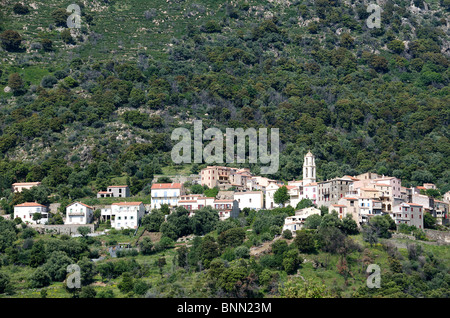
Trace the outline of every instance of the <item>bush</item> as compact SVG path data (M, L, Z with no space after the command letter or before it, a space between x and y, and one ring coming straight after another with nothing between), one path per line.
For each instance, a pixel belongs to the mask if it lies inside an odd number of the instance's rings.
M20 49L21 41L22 43L22 38L19 33L13 30L7 30L0 34L0 36L1 44L4 49L8 51L16 51Z
M292 232L288 229L284 230L282 233L282 237L286 239L288 239L288 240L293 238Z
M138 280L135 284L134 286L134 290L133 290L135 294L140 295L145 295L149 288L149 285L143 281L142 280Z
M242 258L246 259L250 257L250 251L248 247L244 246L240 246L236 248L234 252L237 259Z
M6 293L11 290L12 286L11 285L9 276L4 273L1 273L0 271L0 294L5 293Z
M29 283L31 288L39 288L44 287L49 285L51 281L51 277L50 276L44 268L40 267L36 269L36 271L30 276Z
M48 75L43 78L41 82L41 86L45 88L53 88L54 85L58 82L57 80L54 76L50 75Z
M24 15L29 13L29 8L26 6L20 3L16 3L13 8L13 12L17 14Z

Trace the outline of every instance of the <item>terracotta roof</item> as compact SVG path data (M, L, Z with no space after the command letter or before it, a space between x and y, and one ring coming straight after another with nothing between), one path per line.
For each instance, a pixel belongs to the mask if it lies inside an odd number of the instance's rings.
M357 200L358 198L344 197L344 199L351 200Z
M415 188L420 189L426 190L426 188L422 186L418 186Z
M97 193L106 194L111 193L112 195L112 192L104 191L100 191Z
M366 191L371 191L378 192L379 190L371 188L360 188L361 190Z
M77 203L93 210L94 208L81 202L74 202L70 204L66 207L68 207L72 205Z
M193 202L197 202L197 200L179 200L178 203L184 203Z
M110 204L113 205L128 206L134 206L142 204L142 202L121 202L117 203Z
M27 202L13 206L16 207L45 207L44 205L34 202Z
M178 189L182 187L182 184L180 183L156 183L152 185L151 189Z

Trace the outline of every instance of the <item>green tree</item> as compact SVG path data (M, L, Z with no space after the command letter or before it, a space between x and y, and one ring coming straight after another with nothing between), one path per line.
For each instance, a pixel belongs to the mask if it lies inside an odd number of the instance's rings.
M81 288L81 291L79 295L80 298L96 298L97 293L94 288L95 287L90 286L86 286Z
M436 218L435 218L429 213L424 213L423 216L423 220L424 228L432 229L436 229Z
M304 227L307 229L317 229L321 223L322 219L322 216L317 214L315 214L308 216L305 220Z
M66 27L67 25L67 20L70 14L65 9L59 8L57 9L55 9L51 14L52 17L56 25L57 26L62 27Z
M305 253L310 253L314 252L316 248L315 245L315 241L314 234L309 230L303 229L298 231L294 240L295 247L296 246L300 252Z
M142 224L148 232L158 232L160 229L162 223L164 222L165 218L164 214L160 211L155 209L148 214L144 216L142 220Z
M118 285L119 290L123 293L127 293L133 291L134 287L134 281L130 274L131 273L126 272L122 274L122 279L120 283Z
M297 204L296 208L297 210L306 208L311 207L313 206L313 202L309 199L305 198L303 199Z
M9 77L8 81L8 85L15 93L19 93L23 92L24 88L24 83L21 77L18 73L12 73Z
M34 271L30 277L29 282L30 287L33 288L39 288L44 287L49 285L51 281L51 277L50 276L44 268L40 267Z
M290 198L289 193L288 195L288 190L286 186L281 186L274 194L274 202L278 204L284 205Z
M144 237L140 243L139 241L139 245L140 251L143 255L150 255L153 251L153 245L152 241L150 237Z
M90 284L94 281L94 277L96 274L96 267L94 262L89 259L85 257L83 258L76 263L80 267L81 281L82 286L85 286Z
M405 48L405 47L402 41L398 40L393 40L387 44L387 48L395 53L399 54L403 52Z
M20 48L20 44L21 46L22 39L21 35L17 32L13 30L6 30L0 34L0 38L2 47L6 50L11 52L18 51Z
M202 208L194 213L196 214L192 218L192 225L194 234L199 236L204 235L214 230L216 226L219 221L219 216L217 211L213 209L209 206Z
M3 273L0 272L0 294L5 293L9 293L12 289L10 278L7 274Z
M223 250L228 247L234 247L238 246L242 244L246 236L246 233L244 229L239 227L229 229L219 235L217 240L220 246L221 250Z
M347 214L342 221L342 231L347 235L354 235L359 233L358 226L356 222L354 221L352 216L350 215L352 214Z

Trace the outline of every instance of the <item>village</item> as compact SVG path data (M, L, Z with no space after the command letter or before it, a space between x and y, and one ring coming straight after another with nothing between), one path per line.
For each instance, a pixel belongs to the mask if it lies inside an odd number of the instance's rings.
M435 184L429 183L409 188L402 186L400 179L369 172L354 176L347 175L329 180L320 181L316 180L316 167L314 155L309 151L304 158L302 180L293 180L286 183L281 181L252 175L250 169L219 166L208 166L200 171L199 175L189 176L192 183L211 189L218 189L216 197L208 197L203 194L191 194L181 179L170 183L153 183L151 187L151 204L145 204L140 201L125 201L94 207L77 201L70 204L65 208L64 225L73 234L78 226L90 225L93 231L94 211L100 208L100 221L109 223L113 229L138 229L142 218L154 209L160 209L165 205L170 209L182 207L189 211L189 216L193 216L198 210L209 206L218 212L220 220L237 217L243 209L256 211L290 206L295 209L295 214L286 218L283 230L294 232L301 229L307 217L316 214L320 215L325 210L329 213L336 212L341 220L349 214L360 227L369 221L372 216L388 214L397 225L404 224L424 230L424 214L428 213L435 218L438 225L449 225L449 213L450 192L445 193L442 201L425 194L428 189L436 189ZM26 202L14 206L14 219L19 218L25 223L42 229L47 226L50 211L49 207L38 202ZM97 198L131 198L130 190L127 185L110 185L106 190L97 192ZM18 192L39 185L39 182L13 183L13 191ZM283 190L288 195L282 203L276 199L276 193ZM299 203L306 200L311 203L307 208L297 209Z

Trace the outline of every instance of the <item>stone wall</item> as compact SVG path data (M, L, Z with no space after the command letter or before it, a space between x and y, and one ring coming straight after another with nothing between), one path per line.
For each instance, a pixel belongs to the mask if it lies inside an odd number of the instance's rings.
M425 229L426 236L430 239L435 240L439 243L444 244L450 244L450 231L439 231L435 230Z
M42 225L38 224L36 225L29 225L32 227L37 231L40 233L44 234L53 231L53 233L58 234L65 234L69 235L74 234L78 234L78 230L77 232L78 227L88 227L91 229L91 233L93 233L95 229L95 224L91 224L81 225L77 224L69 225Z

